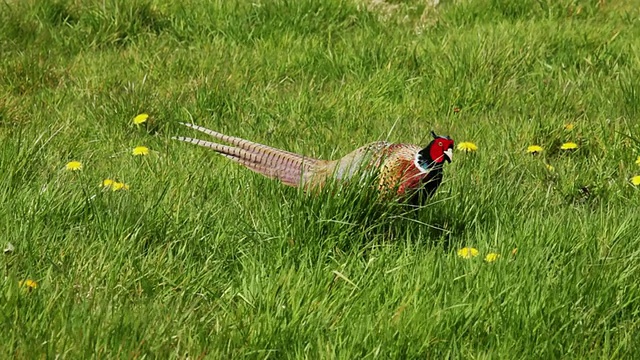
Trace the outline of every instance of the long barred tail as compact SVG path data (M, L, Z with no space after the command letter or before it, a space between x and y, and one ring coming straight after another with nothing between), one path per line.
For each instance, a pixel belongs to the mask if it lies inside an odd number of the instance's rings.
M254 171L270 178L275 178L281 180L284 184L292 186L299 186L303 179L303 174L311 172L313 167L318 161L318 159L308 158L298 154L271 147L239 138L225 135L197 125L185 123L181 124L209 135L217 139L230 144L230 146L188 137L173 137L172 139L183 141L212 149L222 155L245 166Z

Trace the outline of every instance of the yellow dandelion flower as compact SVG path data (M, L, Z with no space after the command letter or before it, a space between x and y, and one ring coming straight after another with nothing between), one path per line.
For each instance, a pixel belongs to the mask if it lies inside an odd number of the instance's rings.
M549 172L554 172L555 170L555 169L552 165L548 164L545 164L545 166Z
M532 145L527 147L527 153L533 154L537 154L542 152L544 148L538 145Z
M65 169L68 171L75 171L82 170L83 166L81 162L77 161L70 161L65 165Z
M104 179L101 184L102 187L106 187L107 188L111 187L114 183L114 180L110 179Z
M37 282L31 279L27 279L23 281L21 281L19 282L19 286L24 288L27 291L32 291L32 290L37 288L38 286Z
M126 184L121 182L113 182L112 186L111 184L111 189L114 191L125 190L129 190L129 185Z
M564 129L567 131L569 131L573 130L575 126L574 125L573 123L568 123L564 125Z
M500 254L491 252L493 253L488 253L485 258L485 261L488 262L493 262L497 260L500 256Z
M633 176L630 180L632 184L636 186L640 185L640 175L635 175L637 176Z
M149 154L149 150L147 147L143 146L136 146L132 151L132 155L137 156L145 156Z
M640 165L640 157L639 155L635 162L637 165Z
M142 123L146 122L149 116L149 115L145 113L142 113L134 117L133 122L136 125L142 124Z
M572 142L565 142L567 143L563 143L560 148L562 150L574 150L578 148L578 146L576 143Z
M465 247L458 250L457 253L458 256L467 259L472 258L478 255L479 251L475 248L471 247Z
M474 143L470 142L462 142L457 146L458 150L465 152L473 152L478 150L478 148Z

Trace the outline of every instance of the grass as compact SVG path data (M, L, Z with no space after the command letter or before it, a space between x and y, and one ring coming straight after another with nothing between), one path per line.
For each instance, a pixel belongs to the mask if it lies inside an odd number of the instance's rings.
M443 1L433 10L422 1L393 1L376 5L363 0L231 2L223 1L57 1L4 1L0 9L0 246L14 245L14 252L1 256L0 305L0 358L236 358L633 358L640 348L640 192L628 179L640 173L635 161L640 153L640 1L537 1L477 0ZM356 188L307 195L245 170L208 151L170 140L170 136L193 134L180 121L191 121L229 134L321 158L338 157L365 143L380 139L425 144L431 130L479 145L475 153L456 152L438 194L419 212L406 213L390 204L375 204ZM128 184L130 190L110 191L98 186L106 177ZM469 260L457 256L458 248L476 247L481 255ZM133 126L132 118L143 111L151 115L147 125ZM142 145L152 150L148 156L131 156L132 148ZM539 157L525 153L533 143L545 147ZM81 171L63 170L72 159L84 164ZM580 146L570 153L558 149L567 140ZM32 279L39 285L29 292L19 282ZM502 254L493 264L482 260L492 251Z

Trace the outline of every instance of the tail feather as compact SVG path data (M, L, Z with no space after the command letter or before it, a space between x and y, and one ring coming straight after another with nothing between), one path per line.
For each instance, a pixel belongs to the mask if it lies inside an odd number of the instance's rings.
M234 146L225 145L203 140L187 137L172 137L174 139L209 148L230 159L254 171L270 178L277 178L287 185L294 186L300 186L304 178L304 174L309 174L318 160L275 148L253 142L239 138L229 136L192 124L184 124L184 125L205 133L225 142L229 143Z
M275 168L270 166L266 166L261 164L257 164L247 160L239 158L235 158L232 156L225 156L228 158L237 162L254 171L270 178L274 178L278 179L287 185L296 187L302 183L303 172L299 171L298 169L293 168Z
M244 149L253 152L253 149L256 149L272 151L283 154L286 154L300 158L303 158L303 156L295 153L275 148L265 145L253 142L240 138L226 135L194 124L184 123L181 122L180 124L204 133L224 142L231 144L232 146L236 146Z

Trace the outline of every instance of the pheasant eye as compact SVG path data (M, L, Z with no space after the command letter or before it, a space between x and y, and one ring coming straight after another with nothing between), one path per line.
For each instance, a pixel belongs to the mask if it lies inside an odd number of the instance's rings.
M438 144L438 146L442 147L443 145L444 144L440 141L436 144Z

